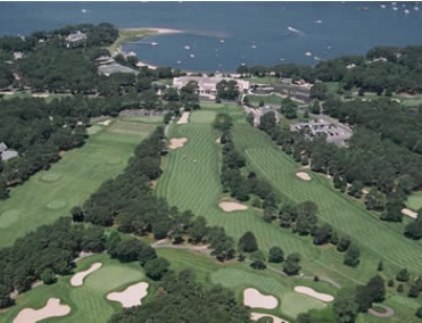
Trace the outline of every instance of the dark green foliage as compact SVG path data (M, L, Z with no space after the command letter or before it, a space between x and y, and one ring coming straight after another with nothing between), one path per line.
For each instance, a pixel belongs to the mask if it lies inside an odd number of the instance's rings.
M326 84L322 83L315 83L311 88L310 93L310 97L321 101L325 100L327 95L328 89Z
M196 282L192 273L184 271L175 276L170 274L165 277L159 287L163 292L160 296L141 306L125 309L120 313L113 315L109 322L112 323L163 323L186 322L200 322L219 323L223 322L228 323L243 323L250 322L248 309L238 303L236 298L233 292L220 286L213 287L208 289Z
M299 254L297 253L291 253L293 254L289 254L283 264L283 271L288 275L296 275L299 273L300 269L301 268L299 263L301 258Z
M10 297L10 290L6 288L6 286L2 284L0 284L0 309L2 309L13 305L14 303L14 302Z
M422 210L421 208L418 212L418 217L410 223L406 225L405 230L404 232L406 237L416 240L420 240L422 237Z
M372 306L373 302L373 298L369 292L367 286L357 286L355 290L355 302L357 303L359 312L366 313Z
M218 113L213 123L213 127L218 130L224 132L226 132L230 130L232 126L233 123L231 118L228 114L222 113Z
M154 280L160 280L164 274L168 271L170 264L166 259L162 258L155 258L157 259L148 260L144 266L145 274L150 278Z
M297 104L293 101L289 99L283 99L281 103L281 105L280 112L288 119L296 119L297 117Z
M386 202L386 198L384 194L376 189L377 188L372 188L365 197L365 205L368 210L383 211L385 207Z
M48 268L47 268L41 273L40 277L44 284L48 284L47 285L55 283L57 280L57 279L52 269Z
M422 306L420 306L416 311L415 316L418 318L422 319Z
M191 81L180 89L180 99L185 110L196 110L200 108L199 101L198 90L198 86L196 82L192 81Z
M314 236L313 240L314 244L318 245L322 245L329 242L330 241L333 230L330 224L324 224L316 228L313 234Z
M422 290L422 278L420 277L419 277L414 281L413 281L408 292L408 297L417 298Z
M82 208L80 206L76 206L71 209L72 220L75 222L83 222L84 220L84 214Z
M259 129L260 129L268 133L268 134L272 134L276 126L276 120L275 113L272 111L266 113L260 118Z
M403 205L402 201L396 199L392 199L387 202L386 206L385 211L381 213L380 219L385 221L394 222L401 222L403 217L401 211L403 207Z
M382 259L381 261L379 261L378 265L377 270L381 272L382 270L383 272L384 267Z
M396 280L401 282L405 282L409 281L410 277L410 275L407 269L405 268L400 270L396 277Z
M104 230L101 228L96 226L92 226L87 228L82 236L81 242L81 246L82 250L87 251L98 253L104 251L106 239L105 240Z
M351 243L351 242L350 238L346 237L342 237L336 247L337 251L342 252L346 251L349 247Z
M355 322L358 312L359 307L355 300L355 294L353 290L344 288L339 291L333 303L333 309L337 317L338 322L347 323Z
M252 252L258 250L258 247L255 235L251 232L249 231L245 233L239 240L238 247L239 245L239 250L243 252Z
M344 264L348 266L355 267L359 264L360 260L360 251L358 247L355 243L351 243L346 252L344 256Z
M217 259L221 261L228 260L233 258L235 253L234 247L234 243L233 239L226 234L224 228L215 226L208 229L206 241L209 243L211 249L213 249L212 253Z
M403 284L399 284L397 287L397 291L398 293L402 293L404 291L404 287Z
M265 260L265 256L263 252L259 250L254 250L250 255L251 262L251 266L252 268L262 270L266 268Z
M280 247L276 246L272 247L271 247L269 251L268 261L272 263L280 263L284 261L284 252Z
M217 98L221 100L236 100L239 96L240 92L236 81L232 80L229 81L223 80L217 84Z
M193 221L189 229L189 233L192 240L192 242L197 243L202 242L206 236L208 231L208 229L206 225L206 221L204 217L196 217Z
M379 275L377 275L370 279L366 286L368 294L369 294L374 302L383 302L386 294L385 283L384 279Z
M132 238L133 239L123 240L119 241L114 247L113 249L109 249L108 252L112 258L115 258L122 262L130 262L139 260L139 255L141 251L145 244L138 239Z

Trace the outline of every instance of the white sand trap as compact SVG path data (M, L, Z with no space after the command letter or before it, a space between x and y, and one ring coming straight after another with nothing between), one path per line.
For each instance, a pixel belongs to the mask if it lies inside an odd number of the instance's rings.
M410 217L414 219L416 219L418 216L417 212L415 212L407 208L403 208L401 211L402 214Z
M313 289L308 287L302 286L296 286L294 289L294 291L314 298L320 300L324 302L332 302L334 299L335 298L331 295L317 292Z
M71 281L70 279L70 284L75 287L82 286L86 277L97 270L102 266L102 263L97 262L97 263L92 264L87 270L80 272L79 272L72 276Z
M110 119L104 121L98 122L99 125L108 126L111 124L112 120Z
M265 295L261 293L256 289L252 288L248 288L244 290L243 294L244 298L243 302L245 306L248 306L252 308L256 308L273 309L277 307L278 306L278 302L277 298L271 295Z
M297 171L296 176L299 178L305 181L310 181L311 179L310 175L308 173L304 172L298 172Z
M224 201L219 203L219 207L224 211L227 212L242 211L247 209L248 207L238 202L234 202Z
M189 120L190 112L183 112L181 117L180 118L177 122L177 124L187 124Z
M48 318L65 316L69 314L72 309L67 305L60 304L60 299L56 298L50 298L47 303L43 308L38 309L26 308L20 311L19 313L13 321L13 323L35 323L43 320Z
M270 314L260 313L252 312L251 315L251 320L256 321L257 321L261 318L266 317L272 318L273 323L289 323L289 322L276 316Z
M169 149L175 149L182 148L188 140L187 138L173 138L170 140Z
M142 304L142 299L147 295L147 291L149 284L145 282L141 282L136 284L135 284L128 287L124 290L120 292L112 292L107 295L107 299L111 301L116 301L121 303L123 308L128 308Z

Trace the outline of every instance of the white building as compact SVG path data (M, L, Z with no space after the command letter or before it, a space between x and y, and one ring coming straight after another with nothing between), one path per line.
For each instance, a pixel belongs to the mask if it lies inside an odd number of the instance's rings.
M2 142L1 144L0 142L0 156L3 161L5 161L14 158L18 156L18 152L12 149L8 149L7 145Z
M179 90L190 82L193 81L198 84L199 91L199 95L207 98L212 100L216 98L217 92L217 84L224 80L229 81L236 81L240 92L243 92L248 90L250 86L250 82L243 80L220 76L185 76L173 78L173 86Z

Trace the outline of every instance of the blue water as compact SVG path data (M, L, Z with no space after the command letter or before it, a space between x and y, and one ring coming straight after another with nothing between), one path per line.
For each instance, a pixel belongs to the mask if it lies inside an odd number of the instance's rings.
M283 62L314 64L320 59L326 59L345 54L362 54L375 45L397 45L422 44L422 3L419 11L415 11L416 2L396 3L397 11L393 11L391 3L384 2L386 8L381 8L381 3L347 3L335 2L325 3L249 2L245 3L233 2L218 3L180 2L162 2L158 3L142 2L109 2L21 3L0 3L0 34L25 34L39 30L47 30L68 24L110 22L119 27L164 27L185 30L184 34L149 37L141 43L131 43L124 46L125 50L134 50L142 61L156 65L168 65L189 70L208 71L232 71L242 63L268 65ZM158 46L152 46L147 42L158 42ZM367 7L369 10L360 10L359 7Z

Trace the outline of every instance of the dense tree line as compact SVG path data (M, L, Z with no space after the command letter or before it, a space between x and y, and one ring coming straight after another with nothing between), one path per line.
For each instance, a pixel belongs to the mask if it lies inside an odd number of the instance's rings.
M34 231L17 240L12 247L0 249L0 308L7 307L13 305L13 301L9 295L14 289L20 293L30 289L33 282L40 279L44 280L47 284L55 281L55 275L61 275L70 274L75 267L74 260L82 249L83 251L102 252L106 246L106 239L103 230L97 227L90 227L86 229L81 225L72 225L70 218L61 218L53 224L40 227Z
M72 211L74 220L90 222L97 225L106 226L117 225L119 231L126 233L133 233L139 235L143 235L152 233L155 239L171 238L175 243L180 243L187 239L193 243L208 243L213 253L221 261L233 258L235 253L233 239L226 234L222 227L208 227L204 218L196 216L190 211L180 212L176 207L170 207L164 199L157 197L151 187L150 182L157 179L162 172L160 165L160 158L165 148L163 128L159 127L152 135L141 143L135 150L135 154L124 172L115 179L107 181L94 193L90 197L81 208L77 208Z
M245 201L249 200L251 194L255 195L254 205L270 212L272 209L276 208L277 202L276 196L272 191L271 186L263 180L258 178L256 174L250 171L247 177L243 177L241 170L246 165L245 160L236 149L233 142L231 133L232 121L229 115L221 113L217 115L213 125L215 129L219 130L222 134L219 142L223 145L222 151L223 155L223 160L221 174L221 183L225 192L230 192L231 196L241 201Z
M249 310L245 307L238 303L233 292L220 286L208 288L195 281L195 277L193 273L189 271L183 271L178 274L171 274L164 277L159 287L160 293L154 300L140 306L124 310L120 313L113 315L109 322L112 323L135 323L147 322L151 323L182 322L203 322L218 323L222 322L233 323L250 322L249 315Z
M268 133L275 142L287 153L292 155L295 160L303 165L309 165L313 171L324 173L332 176L334 185L339 190L357 198L364 197L366 208L381 212L381 219L387 221L402 221L401 210L407 197L412 191L422 189L422 175L420 171L422 160L419 144L422 140L420 127L422 114L420 110L405 110L393 103L385 101L369 102L356 101L350 102L342 102L335 100L328 100L323 104L324 112L353 126L354 132L346 148L341 148L326 141L324 136L313 137L305 131L299 132L290 132L287 128L275 126L275 117L270 113L262 117L260 128ZM372 188L364 195L363 190L365 186Z
M223 80L217 84L217 95L216 99L219 100L237 100L239 96L240 93L239 88L236 81L232 80L229 81Z
M243 65L238 68L238 73L245 75L250 75L261 76L272 75L292 78L295 80L303 79L313 83L318 80L325 82L340 82L340 87L344 90L350 90L355 87L360 89L361 92L368 91L372 91L381 94L391 95L394 92L422 93L422 46L409 46L404 48L394 47L376 47L367 52L365 56L344 56L320 62L314 66L301 65L295 64L279 64L271 67L265 66L256 66L248 67Z

